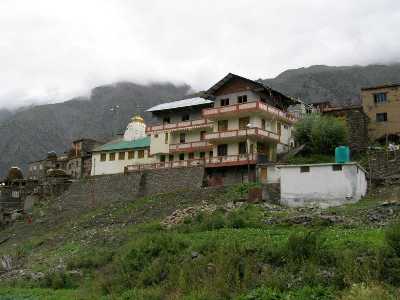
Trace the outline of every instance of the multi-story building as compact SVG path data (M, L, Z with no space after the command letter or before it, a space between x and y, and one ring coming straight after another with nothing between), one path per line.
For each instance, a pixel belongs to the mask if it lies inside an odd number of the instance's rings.
M82 138L72 142L72 147L69 152L65 168L66 173L73 178L77 179L89 176L91 172L91 161L92 163L91 154L92 150L96 147L100 146L102 143L98 141L91 139L86 138Z
M400 129L400 83L398 84L391 84L362 88L361 91L361 96L363 109L369 118L369 126L368 128L370 140L390 140L399 141Z
M45 180L47 175L47 171L50 169L58 169L65 165L65 162L63 156L60 160L57 156L56 152L52 151L48 152L47 156L45 159L34 161L29 163L28 168L28 174L27 178L31 180L37 180L41 181Z
M249 176L260 174L261 179L266 178L266 168L260 167L264 164L276 161L277 153L287 151L291 146L293 142L291 134L292 125L297 119L286 111L290 105L296 104L295 100L258 82L230 73L204 93L204 98L197 97L158 105L148 110L155 116L159 118L161 124L149 127L145 130L150 137L150 154L154 156L156 163L141 168L182 167L186 166L203 165L206 169L210 184L243 180ZM139 166L129 166L128 169L137 169Z

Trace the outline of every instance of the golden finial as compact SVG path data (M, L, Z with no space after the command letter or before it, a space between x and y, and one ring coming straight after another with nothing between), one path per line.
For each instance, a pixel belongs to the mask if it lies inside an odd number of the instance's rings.
M135 115L131 120L132 120L132 122L144 123L144 119L139 115Z

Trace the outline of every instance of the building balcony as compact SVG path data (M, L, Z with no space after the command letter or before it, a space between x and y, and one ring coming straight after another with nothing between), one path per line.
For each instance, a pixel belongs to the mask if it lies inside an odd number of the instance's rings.
M178 152L186 152L203 151L212 150L212 146L209 142L204 140L205 141L198 141L185 143L175 144L170 144L169 146L169 150L171 153Z
M206 162L205 166L208 167L218 167L233 166L237 166L251 164L256 164L257 162L257 154L255 153L250 153L249 155L245 154L234 155L220 156L212 157L206 160Z
M202 114L203 118L213 120L219 119L224 117L235 116L239 116L248 114L249 112L253 113L257 113L266 115L272 118L277 118L285 122L292 123L298 120L293 114L285 112L277 108L267 104L260 101L255 102L250 102L241 104L237 104L220 107L215 108L203 109Z
M207 128L212 127L212 121L205 119L197 119L199 120L185 121L174 123L168 123L146 127L146 133L169 131L189 130L199 128Z
M204 160L206 159L191 159L189 160L181 160L165 162L160 162L148 164L133 165L129 165L125 167L125 173L153 169L163 169L176 168L189 167L204 166L206 161Z
M246 137L252 138L258 140L262 140L276 142L280 142L280 136L276 133L258 128L250 128L248 129L243 129L224 131L209 133L205 135L205 140L212 142L235 141L242 141L246 139Z

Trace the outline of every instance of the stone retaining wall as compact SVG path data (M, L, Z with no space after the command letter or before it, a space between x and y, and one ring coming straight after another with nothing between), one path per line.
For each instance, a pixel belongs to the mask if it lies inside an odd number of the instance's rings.
M400 150L391 151L387 151L381 150L383 151L369 151L368 153L369 163L368 170L373 179L388 179L398 177L400 177Z
M68 190L58 198L58 202L61 207L67 205L71 206L70 208L86 206L88 207L102 205L114 202L134 200L136 197L182 190L191 190L201 188L204 174L204 168L200 167L189 168L150 170L139 171L126 174L105 175L93 177L73 182Z

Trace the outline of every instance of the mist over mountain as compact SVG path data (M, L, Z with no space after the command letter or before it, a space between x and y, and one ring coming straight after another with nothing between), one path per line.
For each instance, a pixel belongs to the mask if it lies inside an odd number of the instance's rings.
M123 130L133 115L138 114L143 115L148 123L151 117L148 113L143 113L146 109L157 104L174 100L185 96L191 90L188 85L177 86L167 83L150 85L146 86L127 82L119 82L119 83L97 87L93 89L89 98L77 98L61 103L41 105L14 111L9 114L4 110L4 117L0 124L0 154L0 176L4 176L10 166L19 166L25 169L28 162L44 158L48 151L55 151L60 154L70 147L72 140L87 136L105 142ZM0 121L3 115L3 111L0 110Z
M360 104L360 88L388 83L400 82L400 62L395 64L385 65L353 66L343 66L337 67L331 66L317 65L306 68L293 69L285 71L275 78L262 80L266 84L288 95L299 98L308 103L324 101L330 101L337 105Z
M61 103L25 107L12 111L5 109L0 110L0 158L0 176L4 176L10 166L18 165L25 169L28 162L44 158L48 151L55 151L60 154L69 147L72 140L88 136L105 142L124 129L131 117L135 114L143 114L147 122L151 122L151 116L145 110L154 105L179 99L193 92L188 84L178 86L168 83L143 85L127 82L121 82L113 84L100 86L93 89L89 98L77 98ZM298 97L307 102L331 101L337 105L344 104L359 103L360 88L368 86L400 81L400 64L387 65L353 66L345 67L315 66L285 71L275 78L262 80L268 85L290 96Z

